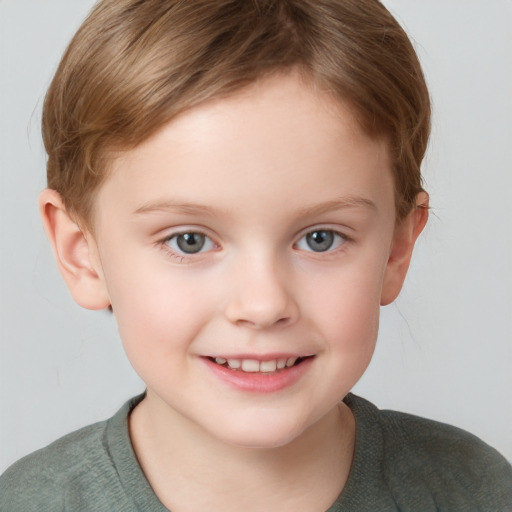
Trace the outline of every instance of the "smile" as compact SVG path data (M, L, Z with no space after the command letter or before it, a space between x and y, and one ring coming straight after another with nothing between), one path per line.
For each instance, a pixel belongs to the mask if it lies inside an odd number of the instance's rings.
M299 356L287 354L277 354L271 359L267 356L243 356L235 357L209 356L201 358L214 376L231 388L244 392L263 394L278 392L291 387L308 373L315 359L315 355Z
M215 357L209 359L219 365L229 369L249 373L263 373L272 374L276 372L296 366L306 359L314 356L310 356L300 357L292 356L290 357L280 358L262 361L255 359L244 359Z

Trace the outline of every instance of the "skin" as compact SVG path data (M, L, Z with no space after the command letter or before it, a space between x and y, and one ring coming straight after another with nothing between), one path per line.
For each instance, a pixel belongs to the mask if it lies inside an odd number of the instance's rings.
M414 209L406 219L396 222L393 179L386 142L363 134L349 109L291 73L264 79L231 97L204 103L175 119L147 141L119 157L95 199L94 234L81 231L64 208L58 194L48 189L41 194L40 204L44 222L63 276L78 303L94 310L112 305L127 356L147 386L147 396L130 417L130 431L134 448L145 473L160 500L171 510L271 510L326 510L336 498L347 480L353 455L355 424L351 411L340 402L366 370L376 343L380 305L394 301L405 278L414 243L426 221L426 209ZM275 392L243 390L219 378L206 357L272 358L276 355L312 356L299 379ZM201 251L190 255L179 250L178 234L203 233L207 237ZM306 236L316 231L333 235L333 246L321 252ZM426 203L426 195L419 196L418 203Z

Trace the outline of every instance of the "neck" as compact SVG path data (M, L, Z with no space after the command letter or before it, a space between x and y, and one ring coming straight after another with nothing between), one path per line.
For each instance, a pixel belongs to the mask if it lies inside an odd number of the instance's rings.
M135 452L146 477L160 500L166 507L174 512L185 512L203 510L230 512L237 510L256 511L293 510L297 512L325 511L334 502L346 483L353 455L355 435L355 421L351 412L345 404L340 404L290 443L276 448L258 449L234 446L218 441L177 414L164 419L156 414L149 396L134 409L130 418L130 435Z

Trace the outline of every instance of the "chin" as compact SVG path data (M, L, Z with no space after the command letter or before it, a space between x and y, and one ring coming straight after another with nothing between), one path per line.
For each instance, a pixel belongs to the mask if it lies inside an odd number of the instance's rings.
M260 434L241 436L227 440L226 443L233 447L250 450L259 451L274 450L285 447L294 441L298 436L295 435L283 436L270 435L265 437Z
M216 437L222 442L230 446L254 450L268 450L280 448L288 445L301 436L306 428L300 428L297 421L293 422L286 421L278 422L274 421L266 422L262 422L260 417L259 421L250 422L246 421L238 426L233 424L226 428Z

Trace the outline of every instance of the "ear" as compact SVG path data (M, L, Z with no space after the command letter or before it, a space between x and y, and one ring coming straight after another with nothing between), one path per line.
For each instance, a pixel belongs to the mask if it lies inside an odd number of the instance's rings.
M422 192L417 195L415 208L401 221L396 225L389 257L384 277L383 286L381 296L381 305L388 305L396 299L403 285L409 266L414 246L419 235L422 231L428 219L428 207L429 197L426 192Z
M101 266L95 241L92 235L82 231L78 225L69 214L65 207L61 197L55 190L45 189L39 195L39 207L45 231L52 246L58 267L75 301L81 306L88 309L97 310L106 308L110 305L110 301L101 271Z

